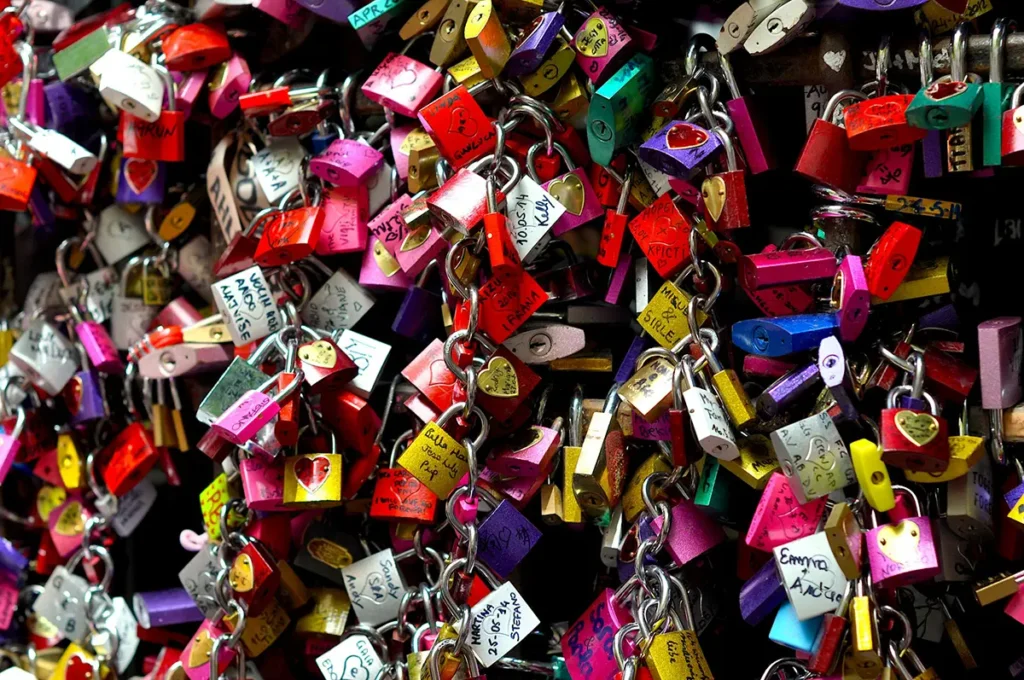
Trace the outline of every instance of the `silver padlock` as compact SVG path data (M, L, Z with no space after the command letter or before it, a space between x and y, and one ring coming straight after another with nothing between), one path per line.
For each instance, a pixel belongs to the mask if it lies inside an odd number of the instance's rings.
M217 554L215 544L207 543L186 565L178 574L179 580L205 618L212 620L216 617L220 609L216 599L215 594L217 576L221 569L220 561Z
M673 373L673 389L681 392L681 400L685 405L694 434L701 448L708 454L720 459L729 461L737 459L740 455L729 420L715 393L706 386L702 387L697 386L695 380L695 369L699 370L699 366L694 365L691 358L684 355ZM674 394L674 401L678 401ZM703 356L699 363L704 361Z
M89 632L88 620L86 616L86 592L90 589L86 579L72 574L68 568L60 564L54 570L46 582L43 592L34 602L33 611L54 625L62 638L77 642L82 641Z
M58 395L79 369L79 354L74 345L51 324L42 317L33 321L10 350L9 358L32 382L51 396Z
M746 51L753 56L768 53L776 50L787 44L801 34L803 29L816 17L816 5L812 0L788 0L773 11L753 30L743 44Z
M959 537L973 541L992 541L995 537L992 512L993 480L991 460L988 456L983 456L966 474L947 483L946 504L946 520L950 530Z
M782 4L785 0L748 0L734 10L727 18L723 24L717 42L719 51L723 54L727 54L742 46L753 31L759 25L777 8Z
M621 548L625 535L623 511L621 505L615 506L611 513L608 525L603 532L600 554L600 559L605 566L611 568L617 568Z
M356 378L347 384L345 389L353 392L363 398L368 399L371 392L379 379L392 346L346 328L341 334L337 342L338 346L356 365L359 371Z
M130 213L117 204L112 204L100 213L91 226L94 233L93 240L104 261L109 264L115 264L144 247L153 243L145 228L144 217L141 213Z
M351 603L352 609L361 624L375 626L395 619L398 615L403 595L406 589L391 550L385 549L342 568L342 575Z
M98 162L97 156L88 150L57 131L39 127L20 120L16 117L11 117L8 122L19 138L24 139L30 148L72 174L83 175L90 173L95 167Z
M92 66L92 70L100 72L99 89L101 95L111 108L118 109L152 123L159 119L163 105L165 90L164 82L155 69L132 56L113 48L107 52Z
M782 471L787 478L794 494L801 503L820 498L854 483L856 479L851 456L831 417L823 411L776 430L771 435L771 440Z
M145 336L152 321L161 310L161 307L146 305L142 297L129 297L127 293L127 286L131 273L137 269L141 270L144 258L136 256L129 260L122 274L120 286L113 300L111 314L111 337L115 346L120 350L128 350Z
M247 269L219 280L212 287L214 302L228 328L230 334L235 345L239 346L262 339L269 335L278 331L283 327L281 316L273 294L262 270L257 264Z

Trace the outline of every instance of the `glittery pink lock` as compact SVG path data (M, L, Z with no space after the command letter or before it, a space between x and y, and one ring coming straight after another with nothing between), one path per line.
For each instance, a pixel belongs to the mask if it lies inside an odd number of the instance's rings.
M102 373L118 373L124 370L124 365L117 349L105 328L100 324L94 321L83 321L75 325L75 331L90 361L95 368Z
M826 498L822 497L802 505L797 501L786 478L780 472L775 472L769 480L756 509L744 541L751 547L768 552L776 547L805 536L815 533L825 507Z
M500 475L519 478L524 477L532 478L545 472L560 444L561 440L558 430L534 425L524 435L530 443L521 447L517 444L506 444L489 459L487 465Z
M371 237L376 237L391 255L396 255L404 242L408 229L403 214L404 210L412 204L412 198L407 194L403 194L389 204L368 223L368 230Z
M592 605L572 625L561 638L561 647L567 670L573 680L606 680L614 677L619 671L612 649L612 642L615 632L633 620L627 608L615 600L613 590L606 588Z
M632 39L613 13L604 8L598 8L582 25L573 38L573 46L577 49L576 60L593 83L601 83L614 72L612 67L620 65L622 60L632 51Z
M933 579L940 571L931 523L929 517L912 517L895 524L882 525L868 531L865 538L870 566L872 581L875 587L888 588L901 587Z
M708 515L701 511L689 500L683 499L671 509L671 519L668 538L665 547L675 564L680 566L686 564L724 541L726 537L718 523ZM664 519L659 515L651 523L651 527L656 533L660 532Z
M309 162L309 171L325 181L337 186L364 186L377 175L384 162L384 157L380 152L366 144L351 139L337 139L320 154Z
M381 62L362 86L362 92L369 99L404 116L415 118L419 110L433 99L440 89L443 82L443 75L430 67L402 54L389 53Z
M839 323L840 339L845 342L850 342L856 340L863 330L868 320L871 296L868 287L861 258L854 255L847 255L839 267L836 277L836 286L839 291Z
M232 113L239 104L239 97L248 90L252 80L249 68L245 60L237 54L232 54L231 58L224 64L220 82L212 85L208 99L210 111L216 118L223 119Z
M213 422L212 428L218 435L238 445L243 444L253 438L259 430L281 411L281 405L265 393L253 390L249 390Z
M321 205L323 213L323 223L319 239L315 251L317 255L329 255L364 251L367 245L368 235L367 231L368 205L365 188L359 187L333 187L326 190Z

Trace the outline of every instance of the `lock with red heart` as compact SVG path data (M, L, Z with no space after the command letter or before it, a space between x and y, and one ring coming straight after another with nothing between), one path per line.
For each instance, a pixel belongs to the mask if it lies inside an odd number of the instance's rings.
M342 504L342 455L335 453L314 453L288 457L285 462L284 481L284 496L283 503L285 507L300 508L320 508L335 507Z

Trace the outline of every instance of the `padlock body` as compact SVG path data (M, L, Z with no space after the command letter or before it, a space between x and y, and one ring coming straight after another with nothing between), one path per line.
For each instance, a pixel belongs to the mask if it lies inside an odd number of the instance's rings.
M873 98L851 104L844 109L845 126L851 149L858 151L872 151L894 146L916 142L924 137L928 131L907 124L906 110L913 99L913 95L896 94Z
M925 412L902 408L887 408L882 410L880 419L881 445L883 450L882 459L885 464L915 471L936 473L944 471L950 464L948 433L948 425L944 418L935 416Z
M910 125L927 130L948 130L969 125L982 103L982 92L979 84L959 81L941 80L930 85L916 94L906 110L907 121Z
M940 571L931 523L929 517L912 517L895 524L885 524L867 531L865 540L870 566L872 581L875 587L885 588L902 587L931 579Z
M867 158L865 154L852 149L844 128L818 118L814 123L794 168L795 172L812 182L826 185L848 193L855 191Z

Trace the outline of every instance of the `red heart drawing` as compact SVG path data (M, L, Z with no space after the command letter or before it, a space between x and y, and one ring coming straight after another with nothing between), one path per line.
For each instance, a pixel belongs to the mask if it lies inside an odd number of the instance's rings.
M518 44L522 45L526 44L543 23L543 16L537 16L527 29Z
M397 500L403 505L408 503L418 492L422 486L418 479L414 477L409 473L403 470L406 474L397 475L392 478L392 489Z
M123 170L124 177L132 191L136 194L140 194L150 187L156 178L158 173L158 168L157 161L137 158L131 158L125 162Z
M704 144L708 141L709 137L708 133L697 126L684 122L680 122L671 127L666 134L666 144L669 150L683 150L698 147Z
M967 84L962 81L942 81L936 82L929 86L926 91L926 96L935 101L941 101L960 94L967 89Z
M93 668L91 664L79 654L74 654L68 661L64 671L64 677L68 680L93 680L94 676Z
M459 106L452 109L451 114L449 130L450 133L456 133L471 138L476 136L478 131L478 126L476 120L472 119L467 110L463 107Z
M312 458L302 458L296 461L294 469L297 481L308 493L315 493L326 481L330 473L331 467L330 460L324 456L316 456Z

